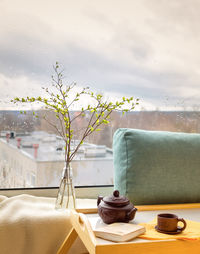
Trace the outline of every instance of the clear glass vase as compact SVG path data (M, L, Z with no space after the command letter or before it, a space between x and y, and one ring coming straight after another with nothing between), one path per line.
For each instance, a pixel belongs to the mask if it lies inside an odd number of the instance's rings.
M55 209L74 209L76 208L76 204L75 191L73 184L72 169L70 164L66 166L68 167L64 167L61 181L57 196L55 205Z

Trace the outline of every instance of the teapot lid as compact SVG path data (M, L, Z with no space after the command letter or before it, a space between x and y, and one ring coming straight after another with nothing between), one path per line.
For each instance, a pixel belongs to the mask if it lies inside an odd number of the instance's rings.
M105 197L103 199L104 202L109 205L117 207L116 206L122 207L121 206L129 205L128 204L130 203L129 199L123 196L121 196L119 195L119 191L117 190L116 189L113 193L113 195Z

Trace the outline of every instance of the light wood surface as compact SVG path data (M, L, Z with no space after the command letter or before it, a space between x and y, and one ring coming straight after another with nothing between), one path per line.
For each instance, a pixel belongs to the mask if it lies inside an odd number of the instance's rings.
M187 209L200 208L200 203L192 203L188 204L189 203L185 204L173 204L157 205L146 205L136 206L138 209L138 211L144 211L161 210L166 210L183 209Z
M59 249L57 253L58 254L66 254L69 250L76 239L78 235L75 229L73 227L72 229L63 243Z
M70 217L73 228L75 228L80 238L89 252L89 253L94 254L95 254L96 244L97 246L96 238L91 227L91 225L88 219L85 214L78 213L74 211L71 211L71 217Z
M199 254L200 252L200 241L187 241L174 240L170 241L158 241L142 243L122 243L117 245L115 244L106 245L106 246L102 245L98 245L96 249L96 254L149 254L190 254L188 253L195 254Z
M138 209L138 211L164 210L181 209L185 209L200 208L200 203L189 203L184 204L177 204L151 205L138 205L134 206ZM95 199L78 199L76 212L87 214L92 213L96 213L98 212L97 207L97 200Z
M89 252L91 254L124 254L122 253L131 254L173 254L200 254L200 241L167 240L160 241L140 239L138 238L128 242L116 243L95 237L91 227L92 223L96 223L95 220L99 220L98 214L90 214L90 212L86 215L75 212L71 213L71 219L73 227ZM138 211L134 220L135 223L147 222L153 219L158 213L163 212L167 212L174 213L186 219L200 221L200 204L173 204L168 205L160 205L142 206L138 206ZM70 237L64 242L69 246ZM62 254L66 253L68 252L62 252ZM65 244L63 244L64 249Z

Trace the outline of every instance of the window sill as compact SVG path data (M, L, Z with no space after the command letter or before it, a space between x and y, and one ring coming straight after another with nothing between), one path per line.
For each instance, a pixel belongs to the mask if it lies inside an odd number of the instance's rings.
M56 187L51 187L53 188L47 187L49 188L34 188L14 189L0 189L0 195L4 195L5 196L10 197L18 195L25 194L36 196L45 197L51 197L55 198L57 196L58 188ZM83 198L91 199L95 199L100 195L104 196L109 195L113 192L113 186L92 186L86 187L88 186L84 186L80 187L77 187L75 188L76 198L85 199Z

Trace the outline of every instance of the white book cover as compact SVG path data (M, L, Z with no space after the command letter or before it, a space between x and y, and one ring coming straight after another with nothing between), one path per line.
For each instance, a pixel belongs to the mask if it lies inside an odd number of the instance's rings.
M94 234L98 237L108 240L114 241L117 242L121 242L128 241L140 235L145 233L145 227L143 226L131 223L124 223L116 222L118 223L107 224L101 223L103 224L96 226L98 227L93 227Z

